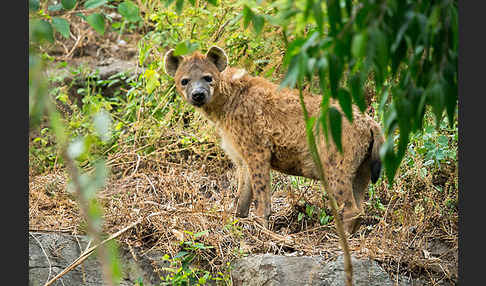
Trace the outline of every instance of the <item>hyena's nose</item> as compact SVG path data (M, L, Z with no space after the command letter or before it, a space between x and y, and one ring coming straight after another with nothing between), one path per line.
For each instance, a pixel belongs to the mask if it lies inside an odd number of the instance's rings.
M192 99L196 102L203 102L205 97L205 93L204 90L197 90L192 93Z

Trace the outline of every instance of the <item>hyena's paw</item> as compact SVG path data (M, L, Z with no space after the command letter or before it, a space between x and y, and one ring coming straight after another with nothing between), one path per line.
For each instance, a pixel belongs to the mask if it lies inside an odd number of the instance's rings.
M249 205L250 205L248 200L242 200L237 198L235 201L236 209L235 216L240 218L244 218L248 217L249 211Z
M361 224L362 220L361 213L357 212L359 213L348 214L344 214L343 217L343 228L347 235L351 235L355 233L359 228Z

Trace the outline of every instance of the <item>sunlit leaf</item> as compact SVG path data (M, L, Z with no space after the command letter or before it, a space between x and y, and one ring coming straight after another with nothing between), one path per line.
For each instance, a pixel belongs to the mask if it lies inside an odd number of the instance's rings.
M94 28L95 31L102 35L104 34L105 30L105 20L103 16L101 14L97 13L94 13L87 16L86 19L89 25Z
M32 40L36 42L41 42L45 40L46 40L52 43L54 42L53 31L53 29L50 23L44 20L38 20L40 19L36 20L29 21L29 28L31 37L31 41Z
M260 34L263 28L264 24L264 17L261 15L254 15L252 23L255 30L256 34Z
M184 2L184 0L177 0L176 3L176 12L179 14L181 14Z
M249 24L253 19L254 18L254 14L252 10L246 5L244 5L243 10L243 23L245 28L247 28Z
M84 5L84 8L89 9L97 8L98 7L104 5L109 1L107 0L87 0Z
M68 21L66 19L57 17L52 17L52 25L56 31L57 31L65 38L69 38L70 34L70 25Z
M366 53L366 49L367 35L365 31L354 36L352 42L351 50L353 57L358 58L364 57Z
M73 9L74 8L76 4L76 0L61 0L61 3L64 9L69 10Z
M141 19L139 15L139 9L133 2L129 1L123 1L125 2L119 4L118 7L118 12L129 21L132 22L136 22L140 20Z

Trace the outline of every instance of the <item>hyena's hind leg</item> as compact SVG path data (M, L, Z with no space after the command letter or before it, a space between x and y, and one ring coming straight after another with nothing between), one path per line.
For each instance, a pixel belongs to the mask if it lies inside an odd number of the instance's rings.
M357 171L354 177L352 182L353 186L353 195L357 206L361 213L365 213L364 212L362 205L363 202L368 189L369 184L371 175L371 169L370 165L372 161L368 158L362 162ZM358 229L361 223L361 218L359 217L354 221L354 225L350 227L353 233Z
M249 212L249 208L251 203L253 199L253 194L250 179L250 175L248 170L248 166L243 162L239 162L237 171L238 177L238 191L236 199L236 207L237 205L236 216L239 217L247 217Z

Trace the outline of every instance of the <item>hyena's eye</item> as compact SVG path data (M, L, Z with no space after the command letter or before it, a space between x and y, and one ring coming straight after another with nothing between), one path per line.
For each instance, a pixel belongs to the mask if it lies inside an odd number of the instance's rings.
M186 78L181 80L181 84L184 86L188 84L189 80L189 79Z
M212 82L212 77L209 75L205 76L202 78L209 83Z

